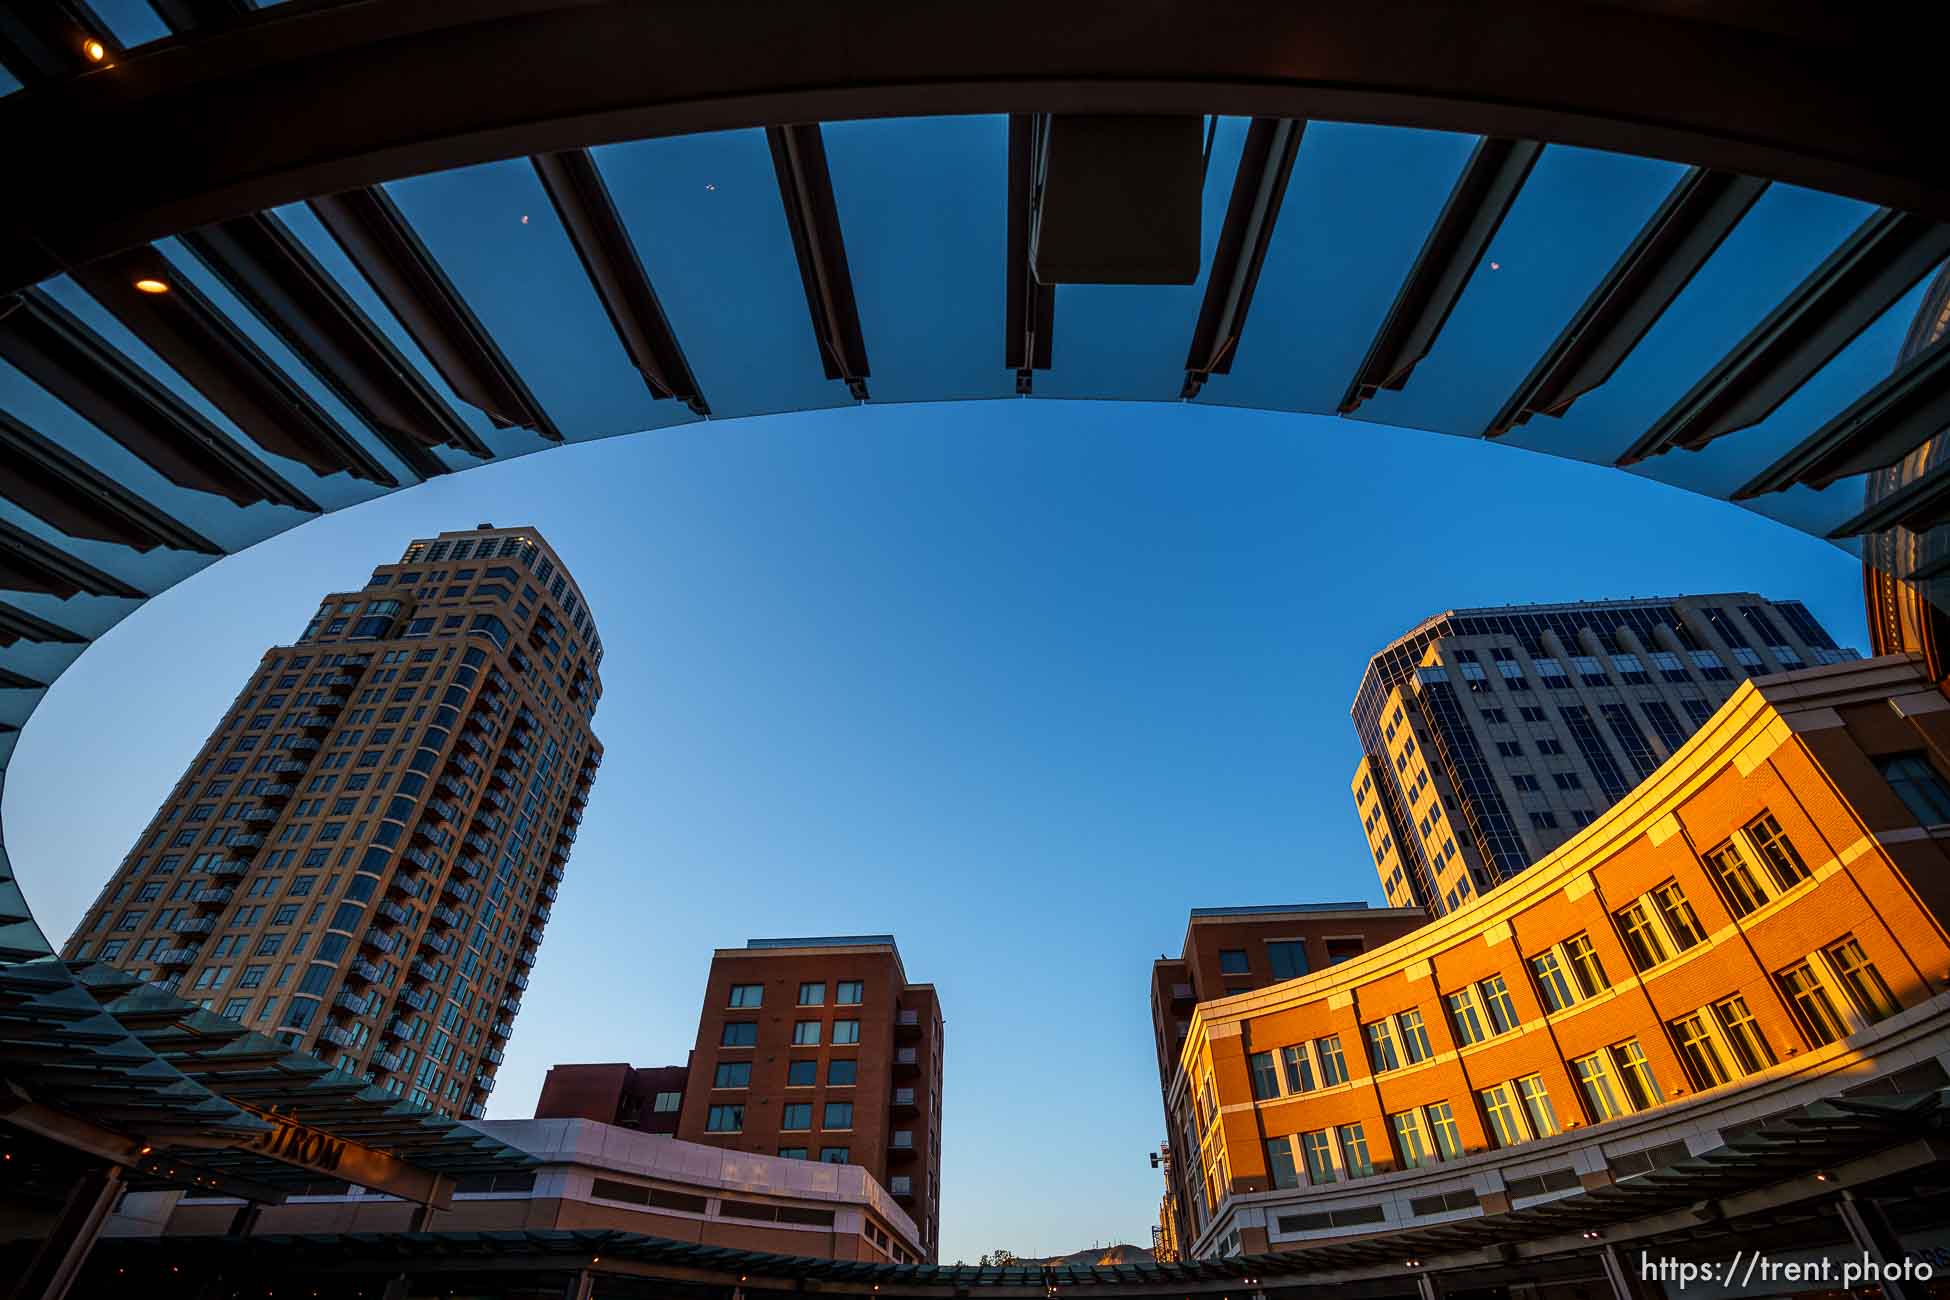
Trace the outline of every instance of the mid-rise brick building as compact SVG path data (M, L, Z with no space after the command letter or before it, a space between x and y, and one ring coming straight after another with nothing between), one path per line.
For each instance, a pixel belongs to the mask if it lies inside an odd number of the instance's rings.
M582 1118L653 1134L675 1135L689 1074L689 1066L636 1068L624 1063L557 1064L549 1069L533 1115L535 1119Z
M64 947L63 956L119 966L443 1114L481 1116L495 1080L603 752L592 731L603 649L587 605L561 560L533 529L481 527L412 542L397 562L378 566L360 587L328 594L294 643L270 649Z
M684 1140L766 1155L864 1166L914 1218L928 1261L938 1258L943 1022L934 986L909 982L892 935L751 940L744 948L719 949L713 954L677 1136Z

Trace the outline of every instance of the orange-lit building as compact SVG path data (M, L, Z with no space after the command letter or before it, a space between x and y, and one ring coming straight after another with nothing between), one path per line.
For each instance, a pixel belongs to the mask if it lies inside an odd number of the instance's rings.
M1719 1146L1763 1120L1826 1097L1932 1090L1950 1080L1950 778L1950 704L1915 660L1890 656L1748 681L1672 757L1583 831L1514 879L1402 937L1290 979L1197 1001L1165 1092L1180 1205L1179 1244L1188 1257L1275 1251L1525 1209L1605 1185Z

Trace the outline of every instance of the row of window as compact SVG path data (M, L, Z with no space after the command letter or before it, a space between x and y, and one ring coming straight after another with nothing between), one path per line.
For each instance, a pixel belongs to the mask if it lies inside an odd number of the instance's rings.
M756 1047L758 1040L758 1023L754 1021L731 1021L724 1024L721 1031L720 1047ZM856 1018L831 1021L832 1035L830 1041L835 1046L855 1045L860 1042L860 1022ZM822 1021L798 1021L794 1023L791 1041L794 1046L817 1046L821 1044Z
M732 985L729 990L727 1006L734 1009L751 1009L763 1006L764 985L756 983ZM862 1005L864 998L864 981L840 981L834 985L834 1005L853 1006ZM799 984L797 1005L803 1007L825 1005L827 986L824 982L808 982Z
M752 1062L747 1061L719 1062L714 1071L713 1087L717 1089L746 1088L750 1086ZM858 1060L851 1058L829 1060L827 1086L850 1086L857 1083ZM787 1087L811 1087L817 1084L817 1060L795 1060L788 1063Z
M715 1104L708 1108L706 1131L714 1133L736 1133L744 1130L745 1104ZM854 1104L850 1102L827 1102L824 1106L819 1127L824 1131L849 1131L853 1130ZM812 1127L813 1107L812 1103L788 1103L781 1107L780 1131L809 1131Z

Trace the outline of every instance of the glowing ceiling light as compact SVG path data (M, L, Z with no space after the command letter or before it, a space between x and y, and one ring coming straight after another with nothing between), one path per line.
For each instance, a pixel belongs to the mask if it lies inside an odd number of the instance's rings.
M138 290L147 294L158 295L169 292L169 284L159 279L145 277L134 281L134 285Z
M100 63L105 59L107 52L105 45L98 39L90 38L85 41L82 46L83 53L90 62Z

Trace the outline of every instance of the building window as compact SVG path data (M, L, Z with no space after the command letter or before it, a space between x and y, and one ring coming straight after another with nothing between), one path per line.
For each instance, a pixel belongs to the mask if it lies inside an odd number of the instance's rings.
M1753 1074L1775 1063L1775 1057L1750 1009L1742 996L1736 995L1713 1004L1713 1012L1719 1028L1734 1059L1740 1065L1743 1076Z
M1735 842L1730 840L1722 846L1706 854L1706 860L1720 886L1722 894L1735 917L1744 917L1762 905L1767 899L1767 894Z
M787 1087L810 1087L816 1085L817 1062L813 1060L795 1060L788 1063Z
M1488 977L1477 984L1494 1033L1501 1034L1517 1028L1520 1022L1512 999L1502 976L1498 974Z
M716 1065L713 1084L713 1088L746 1088L750 1085L751 1062L726 1062Z
M758 1026L756 1022L728 1022L723 1025L721 1033L721 1046L750 1047L756 1045Z
M1668 955L1662 939L1654 925L1644 900L1636 900L1615 914L1624 945L1635 967L1641 971L1649 969L1666 960Z
M1876 765L1888 783L1919 823L1927 826L1950 823L1950 791L1927 758L1920 752L1877 758Z
M826 987L822 981L811 983L800 983L799 988L797 1006L819 1006L824 1004Z
M1349 1076L1338 1035L1330 1035L1315 1041L1315 1049L1319 1064L1322 1085L1330 1087L1348 1082Z
M1894 1015L1898 1008L1890 989L1854 937L1847 937L1824 950L1830 966L1834 970L1854 1008L1866 1022L1873 1023Z
M1642 1110L1664 1101L1663 1094L1637 1039L1633 1037L1607 1049L1626 1095L1634 1110Z
M1586 998L1593 997L1609 988L1609 980L1588 934L1581 932L1563 941L1562 951L1581 995Z
M851 1086L857 1083L857 1060L849 1059L836 1059L829 1063L828 1086Z
M1804 961L1780 973L1779 982L1786 993L1802 1030L1812 1046L1821 1046L1847 1035L1848 1031L1832 996L1811 964Z
M1683 952L1704 941L1705 935L1696 915L1676 882L1668 881L1650 892L1676 951Z
M1406 1062L1412 1064L1432 1058L1433 1051L1421 1013L1416 1009L1410 1009L1396 1015L1397 1031Z
M1745 827L1745 832L1766 865L1778 888L1784 892L1808 877L1810 873L1772 814L1765 814Z
M1400 1060L1392 1022L1385 1018L1363 1025L1363 1031L1366 1042L1371 1072L1377 1074L1386 1073L1400 1068Z
M1222 974L1244 974L1249 972L1250 968L1247 954L1245 950L1230 949L1219 952L1220 970Z
M1302 1148L1308 1182L1313 1185L1323 1185L1337 1182L1339 1177L1333 1155L1331 1138L1326 1130L1301 1134Z
M763 984L743 984L730 986L728 1006L734 1008L756 1008L762 1005Z
M1515 1083L1524 1106L1532 1134L1539 1138L1552 1136L1561 1131L1545 1083L1538 1074L1519 1078Z
M1489 1131L1497 1147L1510 1147L1525 1141L1527 1137L1511 1085L1500 1084L1480 1091L1479 1097Z
M1446 997L1458 1046L1468 1046L1485 1040L1488 1036L1473 988L1467 988Z
M1424 1113L1435 1149L1443 1160L1459 1159L1464 1153L1459 1128L1451 1107L1447 1101L1439 1101L1424 1107Z
M1548 1012L1564 1010L1576 1002L1569 977L1555 949L1550 949L1530 959L1531 968L1543 1003Z
M1293 1188L1300 1185L1300 1176L1294 1161L1290 1136L1266 1140L1265 1145L1268 1169L1275 1189Z
M1272 1052L1263 1052L1250 1055L1249 1061L1253 1093L1255 1099L1267 1099L1279 1096L1279 1087Z
M843 981L836 984L836 1005L859 1005L863 1003L864 981Z
M825 1163L843 1165L850 1163L850 1148L842 1146L838 1147L821 1147L820 1156L820 1162Z
M1726 1061L1703 1013L1696 1012L1672 1022L1670 1026L1681 1061L1695 1090L1705 1090L1728 1082L1731 1077Z
M656 1093L653 1102L653 1113L675 1113L681 1109L682 1093L667 1091Z
M1265 945L1273 978L1280 981L1297 978L1308 973L1308 965L1304 942L1299 940L1269 942Z
M1311 1060L1305 1043L1282 1048L1281 1055L1287 1093L1292 1094L1310 1092L1316 1087Z
M1340 1126L1338 1130L1344 1170L1349 1178L1371 1177L1375 1171L1369 1152L1362 1124L1357 1122Z
M794 1045L809 1045L816 1046L820 1044L822 1021L797 1021L794 1026L792 1041Z
M829 1102L825 1104L821 1129L832 1131L837 1130L850 1130L853 1126L853 1102Z
M714 1105L709 1108L707 1116L707 1132L741 1132L743 1127L744 1105Z
M1573 1071L1586 1102L1587 1109L1595 1122L1618 1118L1630 1112L1622 1091L1613 1079L1609 1063L1604 1052L1597 1052L1573 1061Z
M804 1147L780 1147L778 1151L778 1156L783 1159L802 1160L808 1159L808 1149Z
M836 1045L848 1045L857 1044L860 1040L860 1022L856 1020L836 1020L833 1024L832 1042Z
M1388 1120L1394 1143L1398 1168L1405 1170L1419 1168L1436 1162L1434 1152L1426 1137L1420 1115L1412 1110L1389 1115Z
M787 1103L781 1109L780 1130L785 1131L803 1131L810 1130L812 1121L812 1103Z

